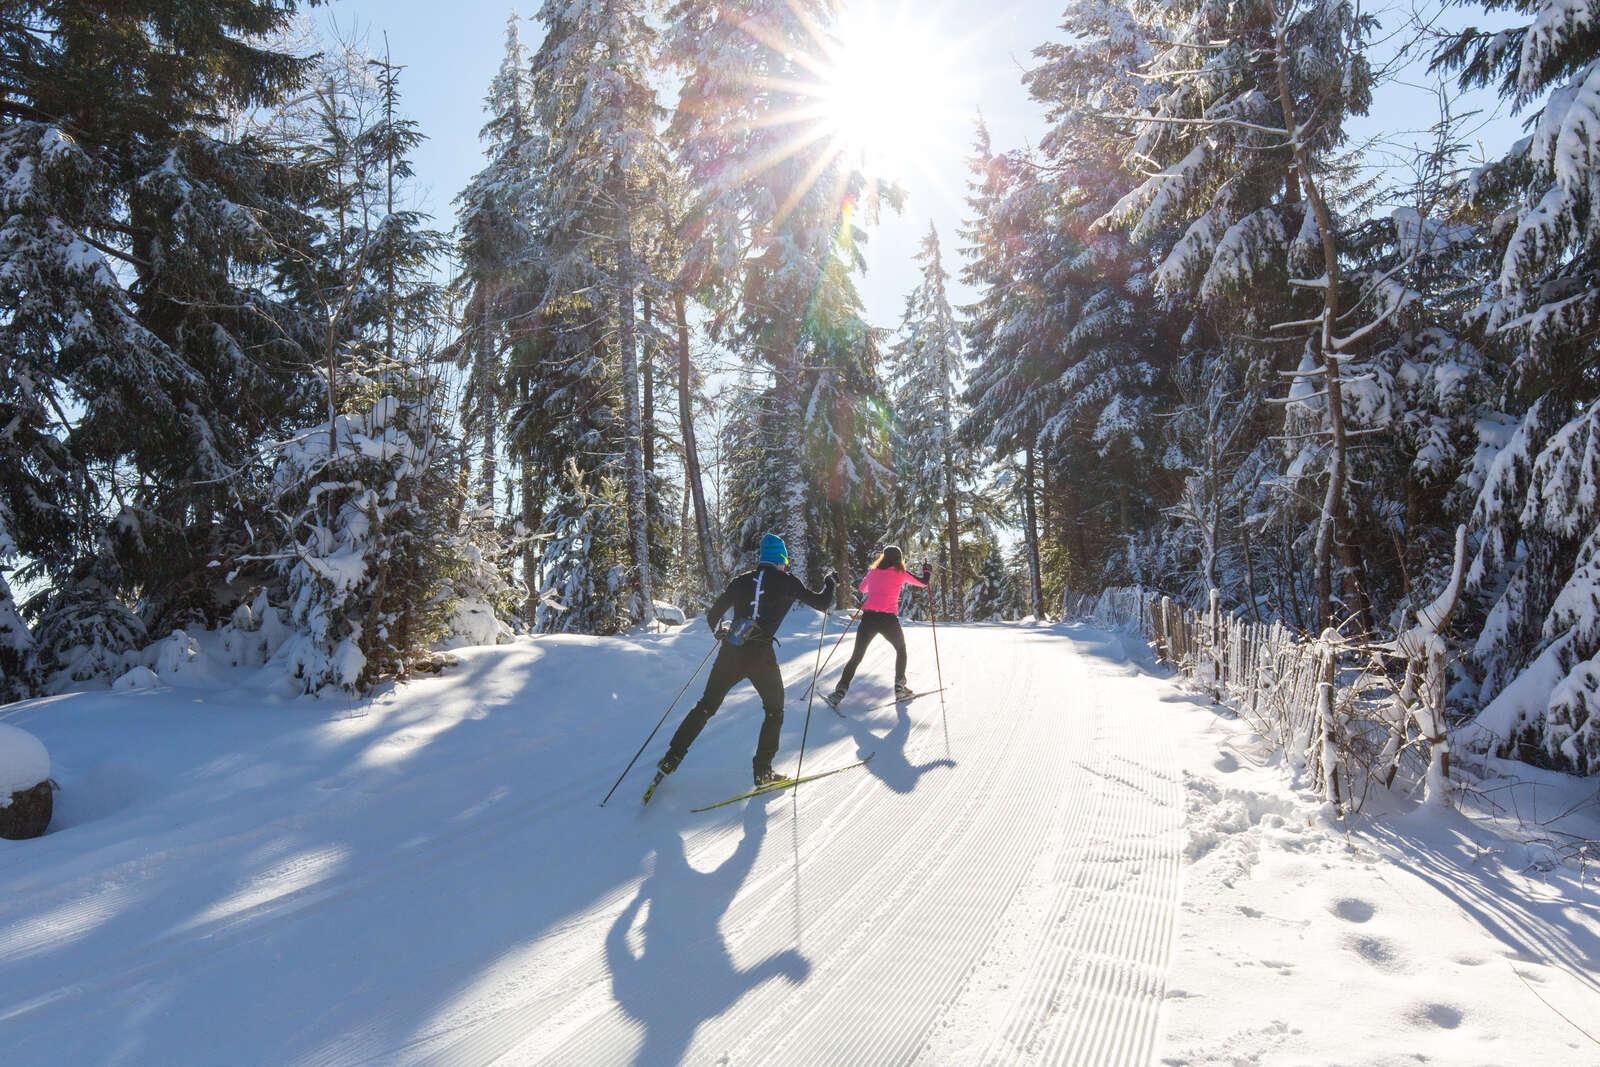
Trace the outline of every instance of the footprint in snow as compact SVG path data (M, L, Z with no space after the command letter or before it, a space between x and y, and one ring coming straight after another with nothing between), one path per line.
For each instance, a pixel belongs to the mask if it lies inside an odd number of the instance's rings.
M1353 923L1365 923L1371 919L1375 911L1373 905L1366 901L1356 898L1343 898L1330 905L1330 911L1341 919Z
M1344 939L1344 946L1351 950L1378 969L1391 972L1404 972L1411 969L1409 963L1391 942L1384 938L1373 936L1349 936Z
M1410 1021L1418 1025L1429 1025L1443 1029L1454 1029L1461 1025L1465 1014L1459 1009L1450 1005L1438 1003L1424 1003L1414 1007L1407 1016Z

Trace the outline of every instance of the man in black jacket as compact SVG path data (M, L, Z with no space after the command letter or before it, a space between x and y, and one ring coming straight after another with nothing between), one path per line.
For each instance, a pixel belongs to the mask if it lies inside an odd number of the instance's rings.
M688 712L658 764L657 780L675 770L691 745L734 685L748 678L762 699L765 714L753 760L754 784L764 785L778 778L770 766L778 748L783 715L784 687L772 640L792 604L797 600L821 612L831 607L837 576L829 573L820 591L811 590L787 571L788 557L784 541L772 533L762 538L759 567L733 578L706 614L707 621L722 642L700 701ZM731 608L734 620L726 630L718 629L722 618Z

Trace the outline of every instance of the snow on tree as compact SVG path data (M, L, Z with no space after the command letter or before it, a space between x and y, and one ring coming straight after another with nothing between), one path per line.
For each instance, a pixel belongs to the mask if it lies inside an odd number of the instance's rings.
M1342 279L1341 227L1332 205L1345 178L1336 160L1348 116L1365 113L1371 99L1372 73L1363 52L1374 21L1346 2L1281 6L1266 2L1223 8L1202 4L1167 6L1151 18L1164 32L1145 71L1155 87L1130 118L1138 128L1127 149L1131 169L1152 163L1157 166L1106 214L1106 223L1126 226L1134 241L1159 240L1167 251L1153 274L1158 287L1209 308L1226 307L1249 332L1295 331L1307 334L1299 374L1317 379L1326 402L1291 394L1290 422L1305 444L1288 466L1299 475L1291 492L1322 500L1312 541L1318 619L1335 621L1334 556L1339 555L1342 608L1370 626L1359 545L1353 540L1341 364L1373 328L1390 318L1407 299L1380 279ZM1346 310L1373 304L1372 320L1348 321Z
M814 113L818 94L815 56L826 53L835 8L822 0L682 0L669 8L665 55L684 75L668 135L689 187L690 233L685 269L721 327L715 338L761 368L770 397L763 408L759 463L774 472L775 521L768 527L786 538L794 571L805 578L820 572L819 541L833 539L835 566L841 554L838 527L850 520L834 503L844 494L867 490L874 466L872 437L854 439L843 430L870 426L871 406L883 393L874 381L864 393L843 388L868 369L867 332L850 274L862 267L859 249L863 236L853 217L865 184L846 165L824 129L811 136L792 116ZM732 521L747 528L755 519L747 511ZM826 461L820 469L807 461L819 456Z
M1024 600L1014 574L1008 569L998 544L991 540L988 544L974 580L967 590L964 607L965 619L978 622L1011 620L1020 617L1023 611Z
M213 620L226 601L205 564L244 540L239 473L256 459L256 442L303 417L314 380L306 368L307 317L275 280L277 269L303 254L305 211L298 194L312 178L295 159L224 121L240 111L271 105L303 77L307 61L264 42L288 23L291 5L265 0L185 3L181 19L159 1L13 5L0 31L6 94L15 106L0 132L0 404L7 408L0 493L9 510L10 538L64 597L70 588L75 618L112 617L137 595L142 619L158 632L192 619ZM77 641L82 627L66 623L60 598L46 638ZM73 649L40 644L40 655L58 665ZM86 607L90 596L107 598L101 610Z
M505 52L485 98L486 121L480 132L487 158L484 165L457 196L457 255L462 267L451 286L463 309L452 351L457 364L468 370L460 409L464 433L479 440L479 502L494 508L502 415L509 402L525 398L531 374L535 373L533 314L544 291L537 185L548 146L533 109L533 91L527 53L521 41L517 14L507 18ZM522 560L526 619L531 622L538 590L538 549L531 535L543 524L542 504L550 479L541 476L536 460L519 447L528 442L513 434L509 451L520 467L520 524L525 536Z
M1600 314L1600 272L1595 259L1600 220L1594 193L1600 174L1600 52L1594 36L1600 13L1589 0L1529 0L1488 5L1526 16L1528 21L1494 33L1470 28L1446 42L1435 65L1458 72L1463 87L1496 84L1515 108L1533 107L1527 137L1469 179L1474 210L1486 218L1499 266L1478 315L1491 340L1512 350L1503 385L1510 419L1496 422L1483 437L1484 471L1472 518L1480 542L1467 578L1468 593L1482 606L1474 656L1482 671L1475 745L1588 774L1600 766L1600 621L1600 575L1597 570L1600 482L1593 335Z
M960 533L962 511L972 512L971 493L978 474L973 452L958 446L954 435L961 416L960 389L964 366L961 330L945 289L949 276L944 267L937 231L931 222L916 257L922 272L921 281L908 296L891 358L895 387L896 432L894 442L895 488L899 513L904 514L911 543L936 546L941 572L938 586L945 594L944 614L953 614L958 606L952 595L963 586Z
M590 342L588 351L573 352L574 358L615 364L616 388L621 392L620 465L627 503L627 536L633 564L633 604L637 619L649 621L653 614L648 512L640 390L637 299L640 285L649 283L634 245L637 208L666 166L665 151L656 133L661 113L650 78L657 33L641 6L626 0L548 0L538 15L547 33L533 59L533 84L538 114L549 143L540 194L547 276L540 314L589 321L587 328L567 338L570 343Z
M377 679L403 674L430 656L429 647L447 632L453 603L448 580L470 562L451 518L457 464L444 434L442 400L436 380L399 367L369 381L372 398L358 401L353 412L308 429L281 444L272 482L286 537L277 554L291 635L276 651L273 662L305 693L335 688L350 692L365 690Z

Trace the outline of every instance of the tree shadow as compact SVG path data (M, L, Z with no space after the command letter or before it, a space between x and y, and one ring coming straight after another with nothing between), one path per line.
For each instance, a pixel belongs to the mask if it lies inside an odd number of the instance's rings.
M660 828L652 869L608 932L605 948L614 997L623 1012L643 1025L646 1034L632 1062L643 1066L680 1063L701 1023L719 1016L760 985L780 977L796 985L808 977L811 963L793 948L774 953L753 966L741 969L734 964L718 925L754 865L766 833L768 817L764 797L746 805L743 837L731 856L711 871L699 871L689 864L681 834L670 825ZM629 937L638 922L643 948L636 953Z

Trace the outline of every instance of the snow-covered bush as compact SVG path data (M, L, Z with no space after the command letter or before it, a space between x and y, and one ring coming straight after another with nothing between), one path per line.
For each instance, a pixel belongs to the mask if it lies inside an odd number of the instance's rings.
M33 669L33 635L21 615L3 571L0 569L0 704L25 696L30 686ZM3 523L5 509L0 504L0 565L6 563L12 554Z
M222 630L223 645L232 665L247 668L260 667L269 660L289 637L289 631L278 608L270 604L265 590L261 590L252 601L242 602L236 607L228 623Z
M140 664L131 668L117 678L112 684L113 691L122 692L133 691L153 688L161 684L161 679L147 666Z
M147 640L144 624L134 613L115 599L101 582L86 578L50 596L33 631L45 691L57 692L99 677L122 673L128 654L142 647Z

